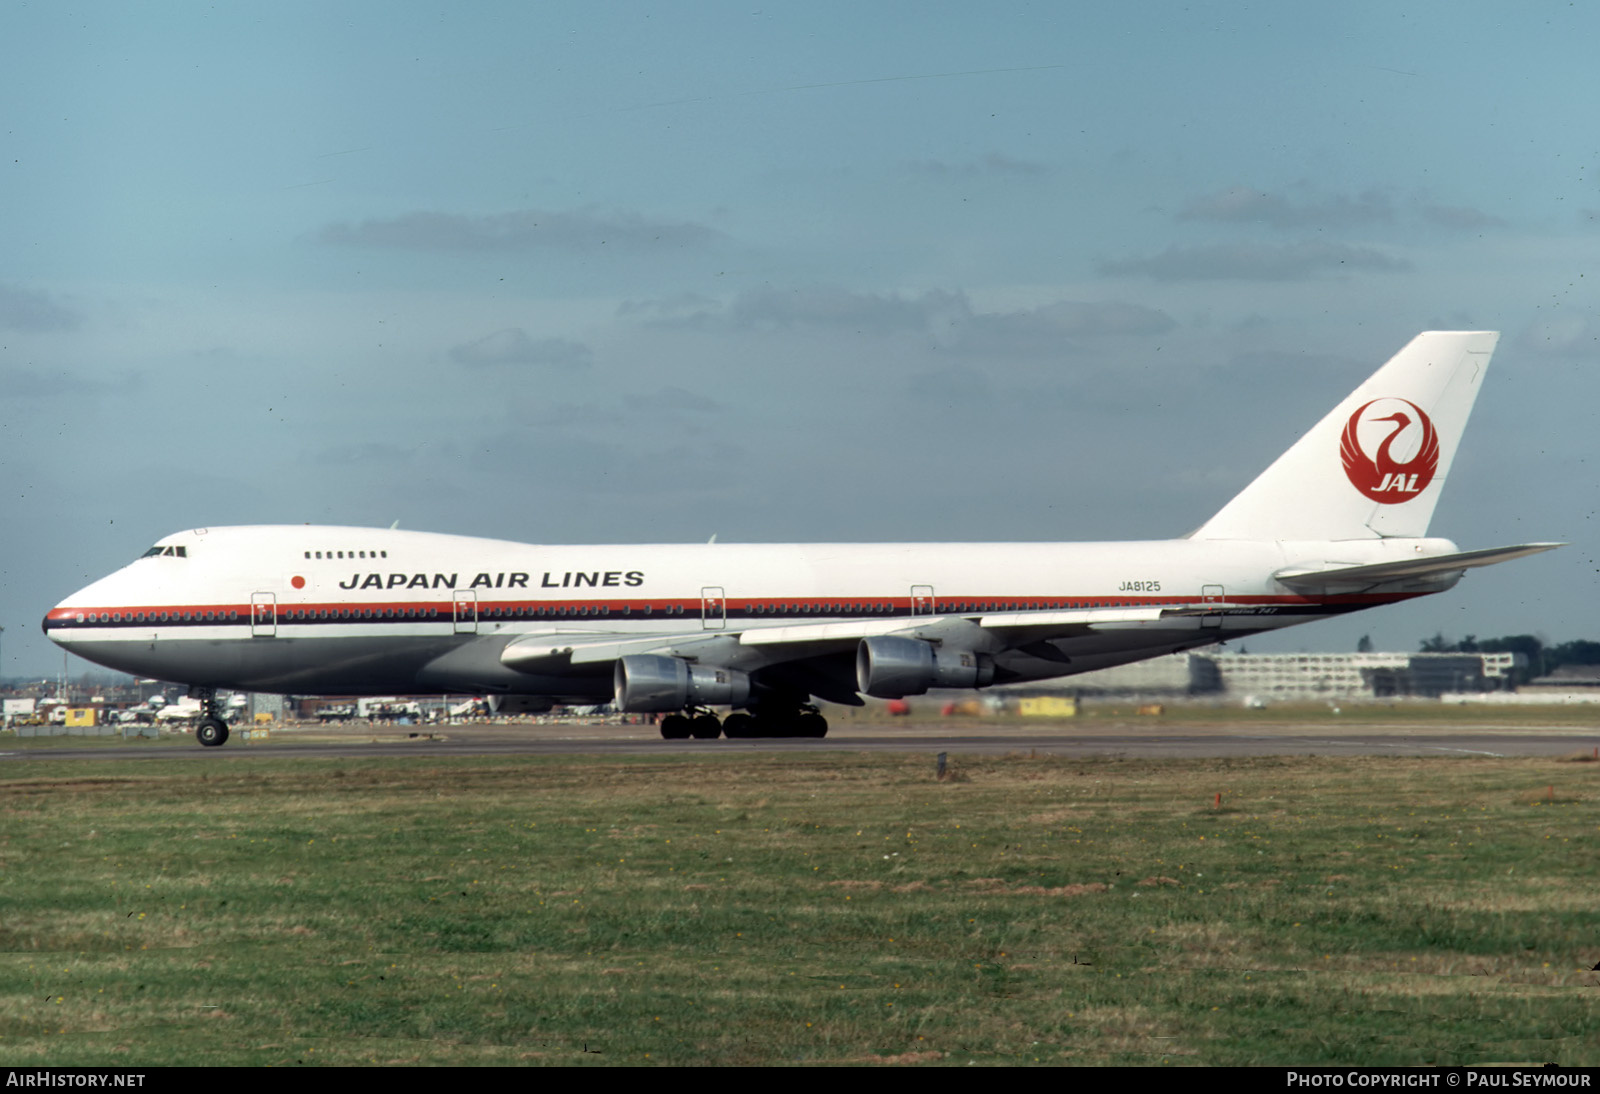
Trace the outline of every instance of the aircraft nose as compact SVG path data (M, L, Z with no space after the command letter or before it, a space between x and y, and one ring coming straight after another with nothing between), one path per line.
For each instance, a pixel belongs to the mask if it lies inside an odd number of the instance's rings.
M105 599L102 588L110 578L103 578L69 595L49 610L41 622L41 627L46 637L63 646L69 645L86 624L94 622L88 619L86 613L98 603L103 603Z
M71 605L72 597L50 609L41 622L41 629L45 636L60 645L67 645L71 637L71 628L84 622L84 613Z

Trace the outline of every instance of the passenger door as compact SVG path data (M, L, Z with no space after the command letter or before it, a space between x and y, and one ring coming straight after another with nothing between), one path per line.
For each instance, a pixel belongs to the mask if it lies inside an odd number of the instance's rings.
M708 586L702 588L701 594L702 604L702 627L707 630L718 630L726 628L726 603L723 587Z
M250 617L252 637L276 637L276 598L273 592L256 592L251 594L251 613Z

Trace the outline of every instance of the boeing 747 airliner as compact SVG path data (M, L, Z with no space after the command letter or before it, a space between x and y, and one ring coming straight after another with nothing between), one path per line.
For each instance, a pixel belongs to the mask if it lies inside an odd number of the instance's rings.
M216 689L350 696L446 692L489 696L496 710L539 711L559 702L614 702L623 711L664 713L663 737L823 736L828 728L814 701L860 705L863 695L888 698L1061 676L1126 663L1450 589L1466 570L1550 549L1547 542L1464 552L1426 532L1498 336L1492 332L1430 332L1415 338L1198 530L1179 540L1108 543L685 545L542 546L410 531L308 526L199 528L167 536L134 562L63 600L42 622L50 639L93 662L138 675L187 683L205 705L197 739L213 747L229 738Z

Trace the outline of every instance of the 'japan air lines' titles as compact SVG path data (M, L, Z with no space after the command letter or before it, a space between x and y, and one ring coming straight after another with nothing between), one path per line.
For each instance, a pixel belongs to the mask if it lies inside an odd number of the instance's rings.
M461 585L459 573L355 573L346 581L338 582L339 587L346 590L439 589L525 589L530 587L531 574L524 572L481 572L473 576L469 583ZM639 587L644 581L644 571L584 571L544 572L537 587L546 589Z

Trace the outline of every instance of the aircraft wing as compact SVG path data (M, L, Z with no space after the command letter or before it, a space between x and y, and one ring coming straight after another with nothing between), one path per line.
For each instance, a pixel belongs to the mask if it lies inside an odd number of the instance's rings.
M988 638L978 645L1007 648L1053 636L1066 636L1152 624L1163 619L1220 612L1229 606L1221 603L1159 607L925 615L854 621L824 621L761 627L640 636L617 633L572 632L529 635L510 642L500 653L501 662L514 670L535 673L556 672L582 666L596 666L635 654L653 654L691 659L712 658L724 663L751 660L772 664L852 650L862 638L889 635L934 640Z
M672 656L688 656L687 651L705 644L707 639L727 639L727 632L708 632L703 630L678 634L639 635L616 633L577 632L540 633L519 638L507 644L500 654L501 662L514 670L533 673L556 672L574 666L597 665L634 654L657 653Z
M510 642L500 654L502 664L523 672L557 672L570 667L595 666L635 654L651 654L697 659L716 653L723 660L739 660L739 653L752 654L769 663L798 658L852 648L861 638L887 634L918 634L920 627L947 618L926 616L842 622L820 622L744 629L708 630L640 636L633 634L563 633L530 635Z
M938 639L944 637L952 627L974 626L990 631L1041 630L1069 632L1105 624L1155 621L1162 617L1163 608L1126 608L930 615L855 622L799 624L756 629L742 632L740 643L749 646L806 645L818 643L837 643L852 644L862 638L885 635Z
M1375 564L1286 569L1273 575L1277 580L1299 591L1323 591L1333 586L1369 586L1401 581L1458 576L1468 569L1490 565L1554 549L1565 544L1559 543L1532 543Z

